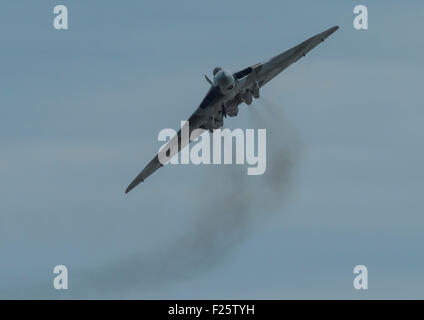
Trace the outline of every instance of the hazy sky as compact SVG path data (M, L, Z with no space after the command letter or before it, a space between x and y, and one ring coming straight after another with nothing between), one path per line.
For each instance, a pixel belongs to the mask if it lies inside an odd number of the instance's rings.
M0 164L0 297L105 298L424 298L423 215L424 166L422 84L424 44L423 36L423 1L236 1L126 1L122 2L88 1L19 1L3 1L0 7L1 69ZM243 105L237 118L227 118L225 124L228 128L245 128L251 125L248 112L256 112L266 128L267 108L281 108L284 119L271 116L280 142L290 144L290 178L281 194L250 186L249 177L233 177L240 171L237 167L177 166L163 168L126 196L123 192L129 183L152 158L159 147L156 134L165 127L177 128L197 107L209 87L203 76L218 65L235 71L275 55L336 24L341 29L266 86L251 111ZM59 292L52 287L54 265L65 264L69 270L69 291ZM353 6L366 3L369 11L369 30L357 31L353 28ZM369 267L369 290L353 290L353 267L361 263ZM64 3L69 9L69 31L53 29L53 7Z

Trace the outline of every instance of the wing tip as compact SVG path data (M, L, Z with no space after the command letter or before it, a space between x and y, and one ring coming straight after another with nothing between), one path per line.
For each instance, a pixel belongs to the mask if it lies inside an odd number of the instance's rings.
M144 182L144 179L142 179L138 181L136 181L137 179L135 180L129 185L125 191L125 194L127 194L134 188L139 184L142 182Z
M339 29L339 26L337 25L329 29L330 32L333 33Z
M334 26L324 31L318 35L316 35L321 37L321 41L325 41L323 40L325 39L331 35L339 29L339 26L335 25L337 26Z
M327 35L328 36L330 35L339 29L339 26L337 25L334 26L324 31L323 33Z

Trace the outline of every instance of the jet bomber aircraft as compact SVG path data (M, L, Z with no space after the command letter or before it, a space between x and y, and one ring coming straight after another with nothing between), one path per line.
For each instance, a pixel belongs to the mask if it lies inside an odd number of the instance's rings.
M198 107L188 120L188 130L190 138L193 130L198 129L209 130L210 132L223 126L224 117L233 117L237 115L239 110L239 105L243 103L250 105L253 98L258 99L260 95L260 88L292 64L304 56L333 33L338 30L339 26L335 26L327 30L314 36L294 47L268 60L253 65L234 73L217 66L213 71L213 80L211 80L205 75L206 79L211 86L206 95ZM125 191L127 193L153 173L163 165L160 161L160 153L154 158L131 183ZM181 139L181 130L169 142L162 150L169 159L182 150L191 140ZM172 148L167 148L171 143L178 143L177 151L170 155Z

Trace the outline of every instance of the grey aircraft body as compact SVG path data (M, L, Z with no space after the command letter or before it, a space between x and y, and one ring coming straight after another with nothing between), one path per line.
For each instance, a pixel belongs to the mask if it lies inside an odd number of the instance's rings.
M238 114L239 106L243 102L250 106L253 98L259 99L259 89L293 63L297 61L305 55L338 29L338 25L314 36L294 47L270 59L246 68L237 72L233 73L218 67L213 70L214 77L212 81L205 75L206 79L211 85L206 95L198 107L188 120L187 125L190 139L182 139L180 130L156 156L129 185L125 192L127 193L144 180L163 165L159 159L164 159L160 157L160 152L166 152L166 157L170 159L188 144L199 136L192 137L191 133L196 129L199 129L212 131L223 126L223 120L225 116L233 117ZM174 143L178 145L178 148L167 147Z

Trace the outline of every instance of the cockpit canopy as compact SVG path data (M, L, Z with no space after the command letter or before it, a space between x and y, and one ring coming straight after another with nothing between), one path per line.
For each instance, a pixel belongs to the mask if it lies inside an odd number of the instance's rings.
M215 76L217 72L218 72L223 69L219 67L215 67L213 71L213 75Z

